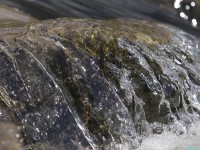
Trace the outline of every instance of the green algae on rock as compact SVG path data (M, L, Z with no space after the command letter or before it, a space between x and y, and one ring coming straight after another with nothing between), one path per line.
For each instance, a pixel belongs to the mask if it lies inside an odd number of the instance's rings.
M125 19L101 21L97 20L65 19L59 19L55 20L49 20L39 23L13 29L1 28L0 50L0 90L2 102L6 105L13 117L16 123L20 125L25 147L29 147L33 149L39 145L44 148L48 143L52 149L92 149L126 149L130 150L138 147L144 138L153 133L158 134L165 130L169 130L180 134L186 132L186 128L193 122L199 119L200 106L199 101L200 81L199 40L188 34L173 27L151 22ZM15 30L15 35L9 32Z

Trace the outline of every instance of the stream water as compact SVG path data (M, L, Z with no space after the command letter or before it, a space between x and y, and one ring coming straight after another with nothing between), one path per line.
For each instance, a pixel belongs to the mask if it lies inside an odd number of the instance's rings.
M191 27L190 25L197 26L200 19L199 15L200 9L198 0L168 0L170 1L162 0L124 0L126 1L120 0L93 0L92 2L89 0L56 0L58 1L50 0L22 0L24 1L18 0L0 0L0 3L12 6L20 9L26 12L39 19L46 19L62 17L75 18L90 18L97 19L120 18L133 18L158 21L174 25L196 36L200 36L200 31L196 29Z
M24 27L11 30L0 29L0 98L6 105L12 113L21 131L21 142L24 147L40 144L47 149L72 150L81 149L130 150L134 149L145 150L180 150L185 149L200 150L199 122L200 106L200 43L198 38L176 28L163 25L139 21L119 20L102 21L88 20L59 19L55 21L48 21ZM168 3L153 0L117 1L92 1L86 0L62 1L45 0L9 1L0 0L1 3L19 8L39 19L55 18L64 16L68 17L104 19L113 18L133 18L160 21L177 26L198 37L199 31L198 27L194 28L191 24L192 19L188 22L180 18L174 8L174 2ZM6 120L7 110L0 102L1 112L1 119Z

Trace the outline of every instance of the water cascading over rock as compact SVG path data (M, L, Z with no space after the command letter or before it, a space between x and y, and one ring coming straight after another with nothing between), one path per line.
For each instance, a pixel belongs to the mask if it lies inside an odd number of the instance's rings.
M189 126L199 120L200 102L200 59L199 40L192 36L182 31L172 27L156 23L133 20L111 20L105 21L73 19L59 19L44 21L37 24L33 24L21 27L0 27L0 121L10 123L17 125L20 133L19 140L24 149L91 149L125 149L129 150L138 148L143 139L152 134L159 134L166 130L173 132L175 134L184 134Z

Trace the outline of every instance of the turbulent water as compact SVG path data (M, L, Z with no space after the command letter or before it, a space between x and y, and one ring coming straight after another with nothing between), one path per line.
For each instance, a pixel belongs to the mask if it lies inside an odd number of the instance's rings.
M185 134L177 136L177 135L170 132L163 132L162 134L158 134L150 135L148 138L144 139L141 145L142 146L137 149L140 150L186 150L190 149L195 150L199 150L200 146L200 141L199 143L200 137L200 128L199 123L198 123L191 126L188 131L187 134Z
M181 145L174 146L166 141L168 136L175 140L184 138L192 125L199 125L200 103L200 53L199 49L200 43L196 38L180 30L166 25L134 20L112 20L108 21L65 19L58 19L16 28L0 28L1 39L0 44L0 120L4 122L12 122L19 126L20 133L17 137L24 149L83 149L130 150L138 148L142 149L155 149L155 142L159 143L160 136L165 142L163 145L170 149L180 149ZM199 141L199 134L193 136ZM195 141L192 146L199 146ZM185 148L192 144L188 142ZM148 143L153 143L150 147Z

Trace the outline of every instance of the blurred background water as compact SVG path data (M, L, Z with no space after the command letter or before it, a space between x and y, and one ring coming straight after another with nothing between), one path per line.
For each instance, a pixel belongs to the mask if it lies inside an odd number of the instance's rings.
M109 19L114 18L135 18L139 19L152 20L167 23L178 27L188 32L197 36L200 36L200 31L198 26L198 22L200 19L200 0L91 0L45 0L0 0L0 4L5 4L22 10L25 12L30 14L38 19L51 19L60 17L79 18Z
M55 0L57 1L49 0L0 0L0 4L2 4L16 8L25 12L40 20L57 18L61 17L76 18L110 19L119 18L134 18L144 20L149 20L161 22L173 25L178 27L200 38L200 30L199 26L200 16L200 0ZM153 135L149 138L145 139L141 147L142 150L149 149L164 149L163 146L168 150L172 147L173 149L177 149L177 144L181 149L185 149L188 146L196 146L200 147L199 142L200 135L199 134L199 123L191 133L192 137L191 138L190 134L179 137L174 134L169 133L165 133L158 135ZM47 125L43 125L45 121L43 117L49 117L48 115L44 115L43 111L47 111L41 107L38 112L30 112L30 117L28 112L23 125L29 129L29 123L34 130L33 134L30 129L29 131L24 130L24 135L28 135L30 139L34 138L35 141L40 141L53 138L46 133L50 128L54 134L57 130L61 130L61 128L51 128L51 119ZM196 42L194 38L190 39L182 35L184 33L175 32L175 34L181 37L180 41L173 40L174 44L166 48L170 50L174 50L175 53L182 49L188 51L188 54L197 54ZM56 100L56 106L52 108L57 112L57 109L62 110L58 113L58 125L63 125L63 128L66 128L63 120L67 105L64 105L60 102L57 108L57 101ZM182 63L178 62L177 64L176 57L172 57L175 59L173 62L170 58L167 66L173 65L174 72L169 69L165 69L165 65L163 70L167 70L170 77L175 78L179 68L177 65ZM198 95L196 86L193 86L193 82L189 80L189 82L192 86L192 92L186 92L192 100L197 98L195 91ZM120 82L127 88L128 94L130 89L134 89L126 78L126 73ZM14 15L4 9L2 13L8 13L7 16L12 15L20 20L29 20L22 15ZM165 64L161 63L166 59L156 59L158 55L153 55L152 60L160 62L159 64ZM35 58L31 54L30 57L38 64L41 62ZM29 55L27 55L27 59L21 58L22 62L29 62ZM172 93L173 88L167 85L166 90ZM185 59L187 55L185 56L181 54L185 64L189 63ZM127 124L123 125L128 128L133 129L132 125ZM138 55L139 60L145 60L142 55ZM103 103L106 110L109 103ZM60 89L56 89L57 93L54 95L61 93ZM173 45L175 45L181 49L174 49ZM178 53L173 54L169 56L179 56ZM129 116L129 112L127 110L124 114ZM178 87L182 87L181 79ZM38 114L42 115L34 120L34 119ZM29 67L25 72L32 71ZM66 134L60 138L67 138ZM52 119L54 116L54 111L52 111ZM151 82L147 80L146 82L150 85ZM139 110L136 114L142 114ZM144 70L149 67L143 66ZM50 76L48 72L44 75ZM6 70L10 69L6 69L2 71L3 74ZM0 20L2 14L0 10ZM37 88L39 93L41 88ZM119 107L117 103L116 107L114 106L113 108ZM51 114L48 111L44 113ZM30 121L26 124L28 118ZM38 94L32 93L34 96ZM46 136L42 136L44 132ZM163 47L163 52L166 47ZM178 126L178 122L177 128L182 128ZM60 46L57 41L58 47ZM1 60L4 61L2 56ZM148 63L144 63L145 66ZM100 89L104 91L104 88ZM59 108L64 108L63 110ZM55 58L57 58L56 54ZM174 74L174 76L170 74Z

